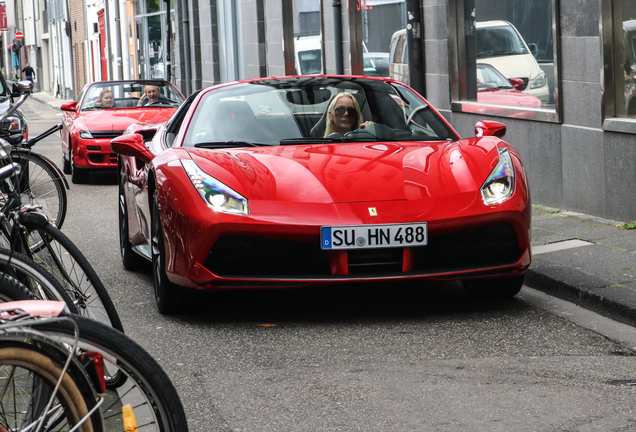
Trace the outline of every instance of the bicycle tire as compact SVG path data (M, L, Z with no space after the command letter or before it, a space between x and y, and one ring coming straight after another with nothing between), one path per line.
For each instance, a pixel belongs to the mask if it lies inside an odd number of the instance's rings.
M81 315L86 316L111 326L123 333L123 326L113 302L97 274L86 258L72 241L56 227L52 224L42 220L41 215L24 213L20 219L21 223L27 231L29 245L33 260L42 266L55 277L72 300Z
M111 430L108 426L114 419L108 412L116 405L124 405L130 401L138 401L132 404L139 423L145 425L139 427L139 432L188 432L187 422L182 403L176 390L166 373L152 356L143 348L126 335L100 323L78 315L66 315L77 323L79 330L79 349L101 353L108 368L116 367L127 377L126 384L116 389L106 384L109 388L106 399L114 398L109 405L103 406L104 418L107 430ZM67 344L73 337L73 326L67 322L61 321L38 325L36 329L56 341Z
M62 375L62 369L59 363L53 360L47 352L33 345L23 344L1 343L0 348L0 374L2 385L5 390L9 384L16 385L21 391L8 392L4 391L0 400L0 424L7 430L17 430L26 423L31 423L36 418L30 418L35 403L43 408L44 399L48 399L59 378L62 377L61 384L58 390L56 398L64 411L65 423L55 425L56 429L45 429L52 432L68 430L69 426L73 426L86 416L94 404L94 393L90 387L84 386L82 391L75 380L68 372ZM101 432L100 421L93 423L93 419L100 418L99 410L97 416L94 414L79 427L82 432ZM28 401L24 398L32 397ZM19 380L17 385L15 379Z
M14 278L27 289L30 294L37 299L65 301L69 312L74 313L79 313L78 309L60 283L47 271L40 265L31 259L17 252L11 250L0 248L0 271L2 275L8 278ZM8 296L12 295L19 297L23 296L16 288L9 292L5 292L3 295L14 300L28 299L27 298L14 298Z
M27 287L16 279L3 272L0 275L0 302L4 302L26 300L32 300L36 299L35 295L31 293Z
M10 154L13 161L19 163L22 169L18 181L14 181L14 185L18 185L23 205L34 205L41 206L41 212L47 215L52 223L60 229L65 219L68 199L64 180L56 166L49 160L38 153L29 150L13 149Z

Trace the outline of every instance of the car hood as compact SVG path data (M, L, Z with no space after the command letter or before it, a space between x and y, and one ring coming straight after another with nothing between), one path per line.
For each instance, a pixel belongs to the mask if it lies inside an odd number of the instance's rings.
M462 140L457 142L407 143L357 143L283 146L214 150L188 148L189 154L201 169L249 199L294 202L326 203L418 199L478 191L498 159L497 145L502 141L497 138L485 137Z
M497 104L511 106L534 107L541 107L542 103L540 99L533 95L521 92L517 90L509 89L494 89L490 90L477 91L477 101L481 103Z
M541 71L534 57L530 54L526 54L522 55L516 55L482 58L478 59L476 63L483 63L491 65L507 78L526 78L530 81L536 77Z
M75 118L76 126L84 130L97 131L123 131L133 123L145 122L146 123L161 123L169 119L177 109L163 107L162 108L142 109L124 109L104 110L83 112Z

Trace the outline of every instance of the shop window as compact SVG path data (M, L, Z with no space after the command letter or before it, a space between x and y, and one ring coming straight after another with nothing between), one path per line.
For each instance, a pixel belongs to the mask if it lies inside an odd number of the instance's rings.
M636 133L636 0L607 0L603 2L602 20L603 24L602 33L603 43L604 73L604 129L625 132Z
M558 122L560 118L558 67L558 36L556 32L558 20L555 0L449 0L449 18L452 110L498 116Z

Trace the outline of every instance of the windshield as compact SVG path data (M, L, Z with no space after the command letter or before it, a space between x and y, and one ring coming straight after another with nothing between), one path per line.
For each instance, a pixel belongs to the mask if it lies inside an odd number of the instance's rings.
M476 58L481 58L522 54L528 54L528 53L521 38L511 25L507 25L502 26L479 28L476 29Z
M177 89L170 82L160 81L128 81L124 82L107 82L97 83L87 88L84 92L81 103L80 110L98 110L118 108L167 107L177 107L182 103L184 99Z
M477 64L477 90L480 91L494 89L512 89L513 87L507 79L492 66L483 64Z
M266 145L295 144L306 142L361 141L375 142L382 141L419 141L457 139L455 134L440 117L415 93L403 85L376 80L355 78L323 77L275 79L238 84L213 90L204 94L198 104L185 136L184 146L245 145L253 144ZM356 119L356 125L344 133L329 133L329 104L335 96L346 92L346 99L354 99L360 113L340 107L341 95L334 103L341 112ZM359 127L366 122L373 122L365 124L365 128Z

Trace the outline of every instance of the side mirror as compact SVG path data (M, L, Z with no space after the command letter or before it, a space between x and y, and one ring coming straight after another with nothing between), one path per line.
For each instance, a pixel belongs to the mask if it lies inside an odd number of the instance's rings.
M13 83L12 88L12 92L11 96L16 97L22 96L20 95L22 94L31 91L33 87L33 83L31 81L27 80L22 80L24 81L18 81L17 83Z
M120 155L127 156L131 156L139 159L146 163L150 163L154 158L154 154L146 147L143 135L137 133L131 134L123 135L113 139L110 144L112 151Z
M504 137L506 133L506 126L500 122L490 121L483 120L476 123L475 130L475 137L494 136L500 138Z
M519 89L519 88L524 86L525 84L525 82L521 79L516 78L512 78L508 80L510 81L510 82L515 89Z
M73 112L77 112L77 102L75 101L72 101L68 102L63 103L60 108L62 111Z
M529 42L528 47L532 55L536 58L536 57L538 53L538 47L536 43L530 43Z

